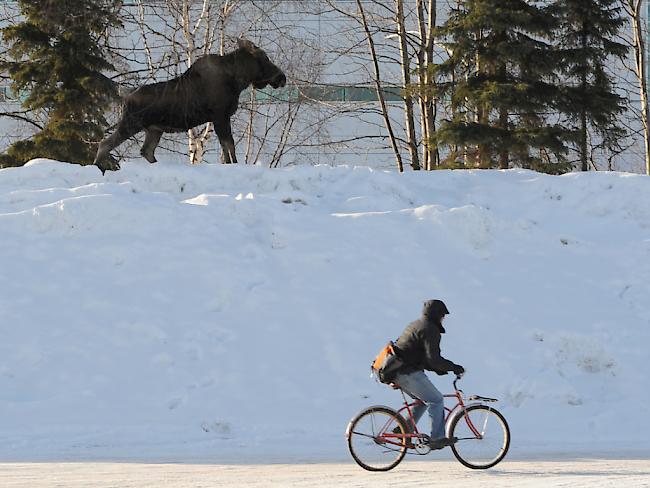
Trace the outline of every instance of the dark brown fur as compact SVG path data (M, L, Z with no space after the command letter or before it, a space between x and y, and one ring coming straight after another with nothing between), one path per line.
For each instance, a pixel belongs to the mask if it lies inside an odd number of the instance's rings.
M163 133L170 132L181 132L211 121L222 147L224 163L237 163L231 129L230 118L237 110L240 93L250 85L260 88L270 85L276 89L286 84L286 75L272 63L264 52L249 41L240 40L238 49L224 56L206 55L196 60L188 70L179 77L167 81L142 86L125 97L123 114L113 134L100 142L94 163L103 171L120 169L118 165L110 163L107 157L111 150L143 129L146 133L141 155L151 163L156 162L154 152Z

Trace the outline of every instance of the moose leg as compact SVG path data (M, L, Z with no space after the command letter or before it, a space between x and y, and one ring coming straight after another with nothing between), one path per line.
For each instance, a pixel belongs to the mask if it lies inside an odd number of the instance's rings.
M100 142L96 156L93 163L95 165L104 173L108 170L119 170L119 164L108 160L109 153L116 147L117 147L140 130L129 129L122 120L118 125L115 132Z
M163 131L156 127L150 126L145 129L145 140L141 150L141 154L148 162L153 164L157 161L154 155L154 152L158 144L163 133Z
M218 121L214 121L214 129L219 139L220 144L222 148L223 162L226 164L237 163L234 141L231 130L231 125L229 119Z

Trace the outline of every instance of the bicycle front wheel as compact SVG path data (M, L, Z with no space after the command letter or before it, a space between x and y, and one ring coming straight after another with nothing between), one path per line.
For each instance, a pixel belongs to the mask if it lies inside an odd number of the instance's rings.
M395 411L386 407L371 407L363 411L350 421L346 432L349 451L356 462L363 468L370 471L387 471L398 465L404 457L406 452L406 440L404 436L407 432L406 423L402 417Z
M458 441L451 446L452 450L458 461L467 467L474 469L486 469L494 466L504 458L509 448L510 440L510 433L508 425L504 417L496 410L486 405L475 405L467 408L459 415L453 419L450 428L451 437L457 437Z

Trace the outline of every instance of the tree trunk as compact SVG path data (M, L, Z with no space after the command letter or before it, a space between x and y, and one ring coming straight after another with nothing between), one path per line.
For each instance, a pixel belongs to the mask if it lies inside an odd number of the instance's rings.
M635 53L635 59L636 75L638 79L642 121L644 137L645 163L645 173L650 176L650 116L648 108L648 93L646 77L646 49L643 35L644 35L642 23L643 19L641 14L642 0L627 0L633 28L633 45Z
M186 42L186 48L187 66L189 68L193 64L196 53L195 37L200 26L204 23L206 31L209 30L210 18L209 0L203 0L202 10L199 18L194 23L192 18L190 6L190 0L182 0L181 11L181 16L183 35ZM202 161L207 149L207 143L212 131L212 123L208 123L203 129L199 128L195 128L187 130L188 138L188 151L189 159L191 164L197 164Z
M387 110L387 108L381 85L380 70L374 42L368 24L363 6L361 0L356 0L357 6L366 35L373 64L375 74L374 79L377 95L379 100L384 120L395 156L399 173L403 172L403 164L402 159L397 142Z
M417 0L416 4L420 39L420 51L418 56L420 85L426 88L433 83L429 76L427 65L433 62L434 39L432 30L435 26L436 16L436 0ZM427 170L431 170L439 165L439 154L437 146L431 142L435 132L435 123L436 119L435 106L435 98L424 92L420 98L421 124L423 144L422 153L423 166ZM425 11L424 1L428 1Z
M434 31L436 20L437 5L435 0L429 0L428 11L426 48L427 58L427 63L434 63ZM436 128L436 97L429 97L426 104L427 114L427 124L429 133L433 138ZM440 163L440 159L439 150L437 144L432 144L428 146L429 158L432 162L433 167L438 167ZM429 83L435 83L435 80L429 79Z
M397 24L397 29L400 52L403 83L405 92L404 93L405 118L407 137L407 142L411 159L411 166L413 170L420 170L420 165L416 138L413 107L413 98L410 92L410 63L407 45L403 6L403 0L396 0Z
M587 135L587 115L585 110L582 110L580 115L581 117L580 124L580 151L581 171L588 171L588 159L587 152L588 154ZM587 67L582 65L581 82L581 96L585 99L587 88ZM585 32L586 26L583 21L582 27L583 33L581 37L581 47L584 52L587 48L587 38Z
M488 105L488 102L479 101L475 109L474 122L479 125L488 126L490 121L490 114L492 107ZM489 169L492 165L492 154L488 153L484 144L480 143L476 145L476 154L475 163L478 168L483 169ZM477 75L483 74L486 70L487 66L483 61L479 53L477 53L474 61ZM481 35L479 32L479 38Z
M580 159L581 171L588 171L588 157L587 124L587 113L583 110L580 115L580 138L579 142L580 146L579 150L580 152Z
M427 35L424 17L424 9L423 0L417 0L416 4L419 30L419 37L420 41L417 55L418 59L418 82L420 89L419 99L420 113L420 120L422 144L422 153L421 157L422 165L425 170L431 170L431 165L428 147L430 143L430 133L427 126L426 109L426 101L427 97L426 90L428 89L426 59L426 35Z
M190 135L188 139L189 158L191 164L197 164L201 162L207 150L207 142L212 131L212 123L207 123L203 130L197 129L191 129L188 131Z
M499 157L499 169L508 169L509 165L509 150L504 146L500 148ZM508 128L508 111L502 107L499 112L499 124L502 129L507 130Z

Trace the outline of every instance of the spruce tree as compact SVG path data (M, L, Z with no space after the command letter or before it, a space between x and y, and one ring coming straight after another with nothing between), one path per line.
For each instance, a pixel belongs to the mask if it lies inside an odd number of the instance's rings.
M431 69L440 81L437 86L442 95L450 99L452 116L441 124L436 136L436 142L450 147L448 162L453 165L508 168L511 163L548 172L561 172L566 170L567 141L571 141L574 133L548 121L546 115L561 94L554 77L558 59L548 39L555 26L554 19L544 7L522 0L458 0L449 17L438 33L449 54L449 59Z
M626 21L620 15L621 10L616 0L556 0L551 8L559 23L557 33L557 48L562 56L562 71L566 78L565 96L558 107L561 112L567 115L579 133L577 144L580 158L580 167L582 171L588 171L588 132L591 127L601 138L607 147L615 147L617 142L626 133L617 121L616 116L624 111L624 98L613 91L612 78L605 69L608 59L612 57L623 57L627 52L627 46L614 40Z
M8 55L11 60L2 65L11 78L13 91L21 96L23 107L43 117L45 121L42 130L29 139L15 142L0 159L0 166L21 165L33 158L43 157L89 165L93 160L96 141L100 140L107 125L104 112L117 96L117 86L104 73L115 70L108 60L101 41L110 27L119 25L118 11L122 0L19 0L18 4L23 21L2 29L3 40L9 45Z

